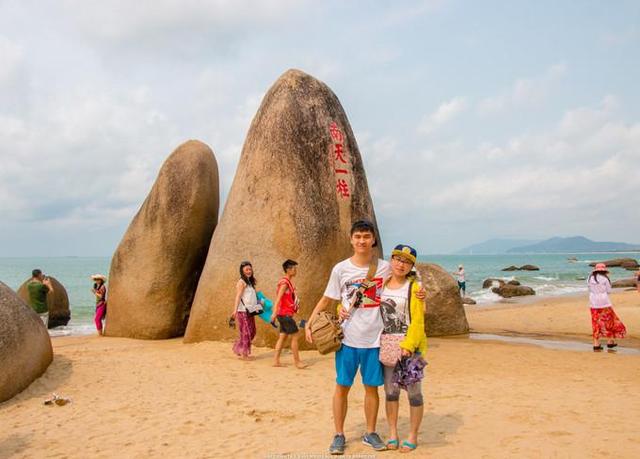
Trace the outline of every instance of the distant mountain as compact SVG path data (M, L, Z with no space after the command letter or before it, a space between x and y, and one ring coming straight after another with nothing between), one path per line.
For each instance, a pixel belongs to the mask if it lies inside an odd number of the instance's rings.
M599 242L593 241L581 236L564 238L556 237L533 244L513 247L507 250L507 253L562 253L585 252L604 252L627 251L640 250L640 244L631 244L615 242Z
M484 242L468 246L456 252L456 254L465 255L490 254L498 254L505 253L511 248L533 244L539 242L539 240L509 239L492 239Z

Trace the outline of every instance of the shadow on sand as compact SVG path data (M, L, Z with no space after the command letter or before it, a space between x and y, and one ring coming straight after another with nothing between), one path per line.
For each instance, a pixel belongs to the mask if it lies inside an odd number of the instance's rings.
M73 363L69 358L60 355L54 354L54 359L45 372L45 373L33 382L23 391L4 403L0 404L0 410L5 408L23 403L34 398L43 400L52 394L52 392L56 392L58 388L68 381L73 371ZM0 457L4 457L0 453Z

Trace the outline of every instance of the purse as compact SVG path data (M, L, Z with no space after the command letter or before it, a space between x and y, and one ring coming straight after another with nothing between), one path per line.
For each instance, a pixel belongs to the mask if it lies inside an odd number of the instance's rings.
M337 318L327 311L321 311L309 325L313 341L320 354L326 354L339 350L341 346L341 342L343 338L343 331Z
M250 316L254 316L262 314L264 311L264 309L261 303L251 304L248 305L244 303L244 302L241 297L241 302L244 307L245 307L246 311Z
M386 366L395 367L397 363L401 360L402 354L402 349L399 344L404 340L406 336L402 334L387 334L383 333L380 338L380 344L379 359L382 364ZM411 281L408 288L407 305L407 309L409 317L409 324L411 321L411 296L413 281Z
M380 340L379 360L384 366L395 367L396 364L401 358L402 349L399 344L404 340L405 336L401 334L382 334Z

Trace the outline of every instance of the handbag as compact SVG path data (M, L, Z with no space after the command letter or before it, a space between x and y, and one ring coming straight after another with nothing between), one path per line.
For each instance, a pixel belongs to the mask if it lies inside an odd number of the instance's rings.
M399 344L404 340L406 336L402 334L387 334L383 333L380 338L380 344L379 359L382 364L386 366L393 367L401 360L402 354L402 349ZM407 309L409 317L409 324L411 321L411 296L413 281L411 281L408 288L407 305Z
M402 349L399 344L404 340L405 336L401 334L382 334L380 340L379 360L384 366L395 367L396 364L401 358Z
M250 316L254 316L262 314L264 311L264 309L261 303L252 304L246 305L242 299L242 297L240 300L246 311Z
M337 318L327 311L321 311L309 325L313 342L320 354L327 354L331 352L334 352L340 349L343 336L343 331Z

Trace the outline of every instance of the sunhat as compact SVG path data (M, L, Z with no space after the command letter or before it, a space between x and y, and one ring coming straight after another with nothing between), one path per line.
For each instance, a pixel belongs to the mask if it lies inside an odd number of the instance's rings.
M107 280L107 278L105 275L99 274L95 274L91 276L92 281L93 280L101 280L104 282L108 281Z
M417 256L416 250L410 246L403 244L399 244L394 248L392 252L392 256L400 256L405 258L409 260L415 264Z
M463 266L461 263L458 267L459 269L462 268L463 268Z
M609 272L605 263L597 263L594 268L593 271L596 272L596 271Z

